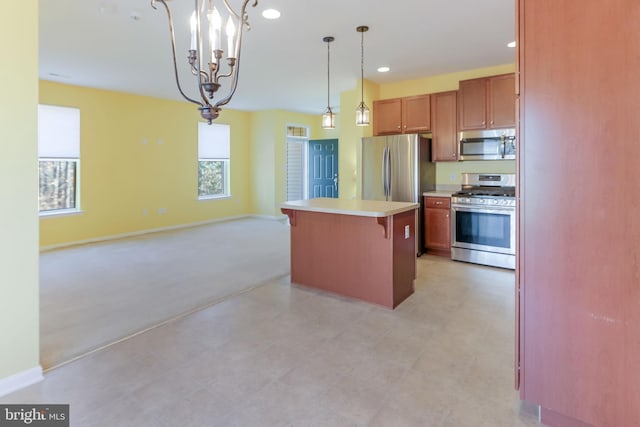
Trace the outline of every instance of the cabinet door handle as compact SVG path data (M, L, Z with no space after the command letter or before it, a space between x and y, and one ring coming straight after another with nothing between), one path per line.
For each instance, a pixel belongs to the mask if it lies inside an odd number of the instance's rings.
M446 214L446 218L449 218L449 214Z
M482 121L482 125L485 125L486 123L486 121Z

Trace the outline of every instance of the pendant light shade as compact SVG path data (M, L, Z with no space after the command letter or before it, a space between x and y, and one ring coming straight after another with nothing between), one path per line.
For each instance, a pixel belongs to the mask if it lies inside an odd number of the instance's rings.
M356 29L361 35L361 101L357 108L356 113L356 126L369 126L370 122L370 111L364 102L364 33L369 30L369 26L360 26Z
M334 41L334 37L328 36L323 38L323 40L327 45L327 107L325 111L322 116L322 129L335 129L335 115L332 110L330 104L330 43Z

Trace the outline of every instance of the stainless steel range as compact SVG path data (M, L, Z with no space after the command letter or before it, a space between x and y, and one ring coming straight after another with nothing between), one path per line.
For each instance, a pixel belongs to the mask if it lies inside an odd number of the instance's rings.
M461 190L452 196L452 259L511 269L515 269L515 229L516 219L515 174L487 174L465 173L462 177L462 185Z

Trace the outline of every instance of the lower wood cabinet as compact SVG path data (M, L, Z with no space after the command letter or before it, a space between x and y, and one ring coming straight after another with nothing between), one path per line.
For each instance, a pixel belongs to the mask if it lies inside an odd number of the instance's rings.
M450 257L451 251L451 225L450 198L446 197L432 197L428 196L424 198L424 229L425 235L424 237L426 252L431 254Z

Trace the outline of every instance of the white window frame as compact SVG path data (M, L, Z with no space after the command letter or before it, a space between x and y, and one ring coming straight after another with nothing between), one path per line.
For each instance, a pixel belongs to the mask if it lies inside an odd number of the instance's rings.
M198 200L206 200L231 198L230 173L230 125L224 124L208 124L204 122L198 122L198 179L197 186ZM222 162L222 186L223 184L222 193L200 195L200 164L203 162Z
M304 200L309 199L308 190L308 151L310 136L310 130L308 126L288 123L290 124L286 124L285 131L286 140L285 141L285 156L287 147L290 143L295 144L299 143L303 145L302 152L302 164L300 169L302 186L302 196ZM285 199L289 200L288 193L289 171L288 156L285 159ZM289 136L288 128L302 128L306 130L306 135L302 136Z
M39 216L54 216L76 214L81 213L80 194L80 109L73 107L39 104L38 109L38 168L40 168L40 162L54 161L75 163L74 208L39 210Z

